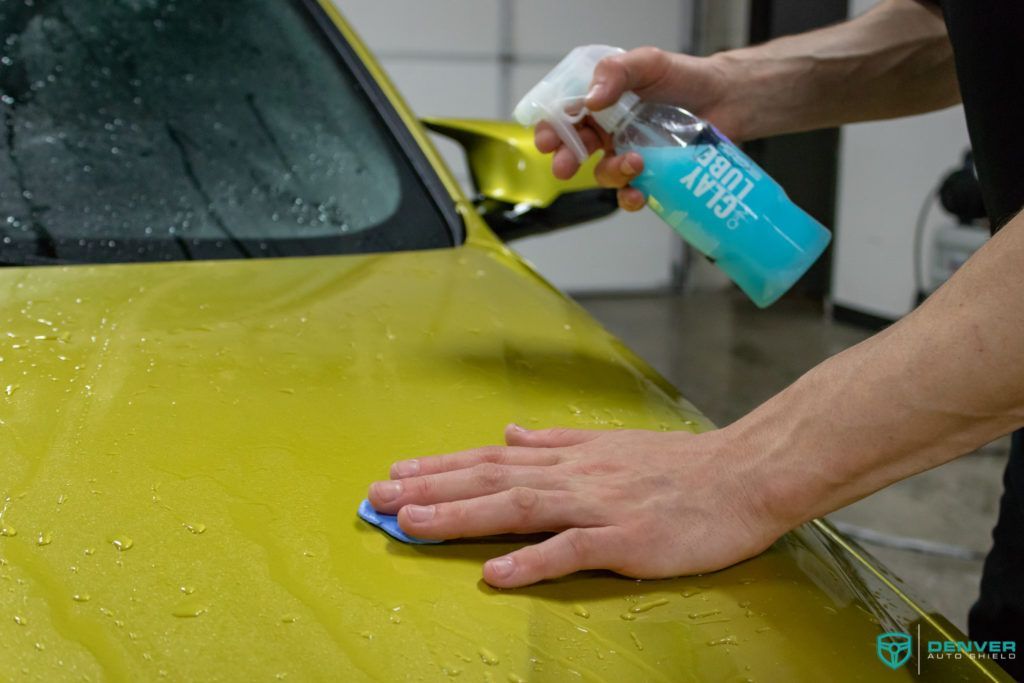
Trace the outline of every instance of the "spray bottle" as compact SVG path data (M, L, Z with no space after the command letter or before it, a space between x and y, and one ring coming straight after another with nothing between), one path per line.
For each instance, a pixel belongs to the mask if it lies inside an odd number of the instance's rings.
M644 160L644 170L631 184L645 193L649 206L691 245L717 264L760 308L770 305L791 287L819 257L830 242L831 234L790 200L780 186L712 125L678 106L644 102L633 92L625 92L616 103L602 110L590 112L582 105L599 60L625 51L603 44L575 48L517 104L513 115L523 126L547 121L582 164L589 154L573 125L588 115L612 136L616 152L636 151Z

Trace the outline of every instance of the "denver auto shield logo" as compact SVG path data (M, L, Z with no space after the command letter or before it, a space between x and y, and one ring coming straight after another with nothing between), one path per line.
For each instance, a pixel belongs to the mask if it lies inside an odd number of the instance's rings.
M921 638L920 625L918 625L917 636L917 674L921 674L922 656L928 660L958 660L962 659L981 660L1016 660L1017 642L1012 640L966 640L936 639L925 640ZM905 632L889 631L876 636L876 653L881 662L895 671L908 662L911 657L914 644L913 637Z
M876 643L876 653L882 663L894 670L902 666L910 659L911 653L912 639L911 635L901 632L886 632L877 636Z

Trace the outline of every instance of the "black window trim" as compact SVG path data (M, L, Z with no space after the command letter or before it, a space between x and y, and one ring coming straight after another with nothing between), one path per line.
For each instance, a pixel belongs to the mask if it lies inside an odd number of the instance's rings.
M317 0L298 0L308 11L350 71L384 122L395 141L445 220L450 232L454 248L465 243L466 233L464 222L456 209L454 200L438 176L435 169L397 111L358 55L345 38L338 27Z

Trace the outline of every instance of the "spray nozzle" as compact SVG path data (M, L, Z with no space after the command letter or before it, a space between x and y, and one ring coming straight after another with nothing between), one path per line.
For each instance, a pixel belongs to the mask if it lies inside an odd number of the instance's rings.
M592 114L601 126L610 132L639 98L632 92L625 93L616 104L599 112L589 112L583 104L592 80L595 67L605 57L623 53L622 49L604 45L589 45L575 48L520 100L514 111L514 116L520 124L533 126L542 121L548 122L562 141L567 145L581 163L586 161L588 153L574 126L588 114Z

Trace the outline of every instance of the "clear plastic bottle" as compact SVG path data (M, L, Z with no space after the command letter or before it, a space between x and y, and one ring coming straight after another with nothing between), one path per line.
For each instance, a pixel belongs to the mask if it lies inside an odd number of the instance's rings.
M709 257L760 307L768 306L786 292L824 252L832 235L788 198L782 188L711 124L676 106L642 102L634 93L627 92L612 107L589 113L581 105L598 60L622 50L605 46L587 46L574 50L518 104L515 117L526 126L546 119L582 162L587 154L572 125L588 113L612 136L617 154L635 150L644 160L644 170L631 184L645 193L650 207L697 250Z

